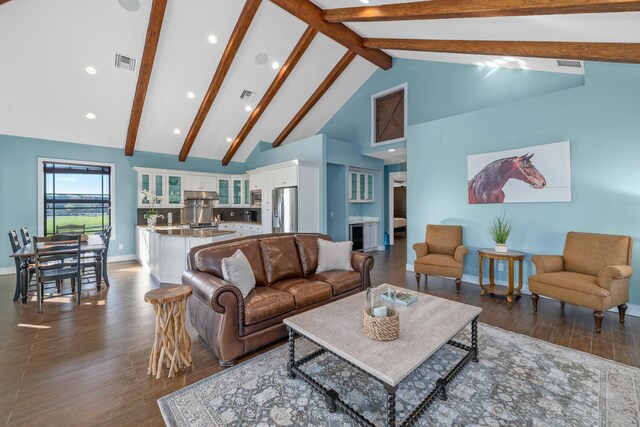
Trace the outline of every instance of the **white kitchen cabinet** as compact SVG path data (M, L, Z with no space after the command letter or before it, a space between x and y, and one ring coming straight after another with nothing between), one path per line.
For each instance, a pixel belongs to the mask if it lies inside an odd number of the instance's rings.
M250 190L266 190L267 182L267 172L260 172L256 173L249 174L249 184Z
M155 205L156 208L169 207L182 207L183 200L182 185L182 177L179 175L142 171L138 173L138 184L137 188L138 198L138 208L149 208L149 200L142 195L143 190L148 191L151 195L156 196L161 198L161 202ZM171 187L172 191L168 192Z
M231 202L232 206L239 207L243 206L243 179L240 177L234 177L231 181L231 195L232 193Z
M218 185L217 190L219 198L218 206L230 206L231 202L230 179L226 177L219 177L218 180Z
M179 208L183 207L184 194L183 185L183 178L181 175L171 174L166 174L165 179L166 197L164 197L162 205L165 207Z
M349 201L355 203L372 203L374 200L374 175L371 173L354 171L350 171L349 176Z
M245 207L249 207L250 205L250 183L249 178L248 176L243 178L242 182L243 194L243 206Z
M206 191L210 192L217 191L217 182L216 177L212 176L192 175L184 175L184 191Z
M276 169L269 171L269 180L271 188L298 186L298 169L295 165L282 168Z
M378 245L377 239L378 235L377 230L377 223L364 223L363 226L363 251L371 250L375 250Z
M203 191L212 192L217 191L217 181L216 177L210 176L202 176L201 179L201 191Z

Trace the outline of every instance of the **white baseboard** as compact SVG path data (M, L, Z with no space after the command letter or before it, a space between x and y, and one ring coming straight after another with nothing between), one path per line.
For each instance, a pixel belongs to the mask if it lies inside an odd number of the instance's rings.
M628 308L627 309L626 314L635 317L640 317L640 304L627 304ZM479 285L479 277L474 275L463 274L462 281L466 283L476 284ZM522 293L526 295L530 295L528 288L528 283L526 279L523 282ZM406 264L406 270L414 273L414 268L413 264ZM501 285L507 286L508 282L500 280L496 280L495 283ZM607 310L613 312L618 312L617 308L614 308ZM541 295L539 296L546 299L553 299L545 296Z
M135 260L137 259L135 253L130 255L112 256L108 258L108 263L127 261ZM6 275L15 274L15 267L3 267L5 268L0 268L0 275Z

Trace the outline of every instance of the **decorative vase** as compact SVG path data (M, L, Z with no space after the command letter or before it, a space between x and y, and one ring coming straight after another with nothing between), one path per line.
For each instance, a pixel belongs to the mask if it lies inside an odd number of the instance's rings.
M148 228L152 228L155 227L157 218L157 215L148 215L147 218Z
M508 252L507 246L506 244L502 244L496 243L495 246L495 252L505 253Z

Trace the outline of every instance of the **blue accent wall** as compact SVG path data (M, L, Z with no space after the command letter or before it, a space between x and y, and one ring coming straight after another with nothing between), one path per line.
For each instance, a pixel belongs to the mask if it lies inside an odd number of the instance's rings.
M347 166L328 163L327 168L327 233L332 237L334 241L344 241L349 239L348 230L347 207L346 199L348 201L347 186L347 182L348 170Z
M390 71L377 70L367 81L323 128L320 132L328 137L361 145L364 154L399 146L404 146L404 142L375 147L371 147L371 99L372 95L403 83L408 83L408 125L413 125L469 112L572 87L583 86L584 76L500 68L482 68L470 65L399 59L394 59L393 67Z
M424 239L425 224L462 224L464 241L471 251L465 260L465 274L478 276L477 248L494 246L487 229L494 218L503 209L513 222L514 230L508 241L508 247L528 253L524 269L525 277L535 272L529 256L533 254L561 254L567 231L578 231L630 235L637 243L640 235L640 168L637 161L640 157L640 66L603 63L585 63L585 84L525 99L513 100L479 110L413 125L408 128L408 263L412 264L415 256L410 245ZM571 140L572 203L534 203L469 205L467 201L467 155L483 153L556 142ZM633 258L634 275L631 282L631 303L640 304L640 254L637 250ZM498 73L480 83L500 78Z
M243 163L232 162L228 167L223 167L220 161L207 159L190 157L186 162L179 162L177 155L170 155L137 151L133 157L125 157L123 149L110 148L4 135L0 135L0 199L0 229L5 237L0 238L0 268L14 266L13 261L9 257L11 249L7 234L11 230L27 226L35 235L38 228L38 202L37 197L38 157L70 160L111 163L115 164L115 241L110 242L110 256L134 255L135 251L135 235L137 200L137 173L131 169L135 166L200 172L238 174L245 173ZM119 244L123 244L123 250L118 249Z

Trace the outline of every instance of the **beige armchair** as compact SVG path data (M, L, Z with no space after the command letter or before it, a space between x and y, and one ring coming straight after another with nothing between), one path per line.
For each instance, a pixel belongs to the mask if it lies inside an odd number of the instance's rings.
M632 273L631 261L632 255L632 239L628 236L568 232L562 256L539 255L533 256L532 260L536 267L536 274L529 277L529 289L531 293L534 313L536 313L539 295L550 297L561 301L563 307L565 302L590 308L594 310L596 332L600 334L604 311L614 307L618 307L620 323L624 323L629 295L629 284Z
M425 275L425 284L427 284L427 275L450 277L455 279L456 287L456 292L460 292L461 280L463 273L464 256L469 252L462 244L462 227L451 225L427 225L426 232L425 242L413 244L413 248L416 253L416 259L414 263L414 269L418 286L420 286L421 273Z

